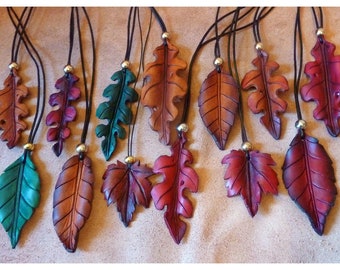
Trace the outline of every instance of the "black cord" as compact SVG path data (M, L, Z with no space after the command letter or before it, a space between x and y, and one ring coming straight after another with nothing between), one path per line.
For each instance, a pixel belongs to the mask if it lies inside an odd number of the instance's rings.
M217 58L221 57L220 48L220 42L219 44L220 38L218 36L218 19L219 15L220 7L217 7L217 9L215 19L215 35L216 39L215 44L215 51L214 49L215 58ZM220 66L217 66L219 73L220 71Z
M127 45L125 57L125 60L129 61L130 57L131 50L132 46L133 37L135 28L135 22L138 8L131 7L129 13L128 19L127 36ZM132 11L133 13L133 18L132 15ZM131 24L131 20L132 18L132 22Z
M319 19L318 17L316 13L317 13L314 7L311 7L312 9L313 14L317 30L318 29L323 27L323 15L322 8L320 7L318 7L319 13Z
M35 48L27 34L24 26L21 22L19 17L13 8L7 8L8 14L16 30L19 34L22 41L27 51L34 63L36 67L37 73L37 98L36 111L29 136L28 141L29 143L33 144L35 137L40 125L43 115L45 107L46 93L45 73L42 60L38 52ZM30 11L31 13L33 9L32 6ZM15 22L14 17L17 21L17 23Z
M73 7L71 7L70 22L69 42L69 51L67 65L71 65L71 60L73 48L74 38L74 14L75 8Z
M159 14L154 7L150 7L151 10L153 14L156 18L156 19L158 22L161 28L163 33L166 32L167 32L167 30L164 22Z

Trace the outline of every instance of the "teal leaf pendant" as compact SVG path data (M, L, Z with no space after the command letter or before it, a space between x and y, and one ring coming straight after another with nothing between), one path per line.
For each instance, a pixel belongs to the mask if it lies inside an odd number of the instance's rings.
M15 248L19 240L20 234L23 227L33 214L34 210L38 207L40 200L40 179L36 167L32 161L31 156L31 152L26 150L21 157L5 169L5 170L0 176L0 221L10 237L12 248Z
M96 110L96 116L100 119L104 119L108 120L107 124L101 124L96 127L96 134L97 138L104 137L104 138L101 144L102 151L106 160L109 160L116 148L117 142L117 136L123 140L126 136L126 130L120 125L123 124L128 125L132 123L133 115L128 103L136 102L138 99L138 93L128 85L136 81L136 79L132 72L126 68L123 69L114 73L111 79L117 83L111 84L104 89L103 96L109 98L109 101L101 103Z

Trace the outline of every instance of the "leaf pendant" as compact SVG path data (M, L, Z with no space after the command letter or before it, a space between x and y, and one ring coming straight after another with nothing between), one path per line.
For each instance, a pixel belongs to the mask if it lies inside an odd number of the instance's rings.
M270 193L274 195L279 194L277 189L278 183L277 174L271 167L276 165L270 154L253 151L233 150L222 159L222 164L228 165L224 178L227 190L227 196L230 197L240 195L243 199L249 213L253 218L258 211L258 207L261 201L262 193Z
M117 164L113 164L109 165L103 177L104 182L100 191L103 193L108 205L116 203L117 210L120 214L120 218L123 223L127 227L131 221L137 205L141 205L148 209L150 202L152 185L148 178L153 175L152 169L144 165L140 165L140 161L130 164L125 164L117 160Z
M31 159L31 152L25 151L22 156L9 166L5 170L0 176L0 221L10 238L12 248L15 248L19 240L20 234L22 229L25 224L31 217L38 206L40 201L40 181L39 176L36 170L36 167Z
M248 90L257 89L248 96L248 105L250 109L254 114L263 113L263 115L260 120L261 122L269 132L275 139L279 139L281 134L281 122L280 115L286 111L287 107L287 102L279 97L278 93L286 92L289 88L287 80L284 76L276 75L272 74L279 69L279 64L273 61L268 61L268 54L263 50L258 50L257 57L252 62L257 69L247 72L241 83L243 89Z
M7 141L7 147L11 149L18 144L22 131L27 130L27 124L21 119L28 116L29 112L26 105L21 102L28 94L28 88L21 83L21 79L18 75L16 70L14 68L6 79L4 83L4 89L0 90L0 129L3 131L0 137L1 141Z
M316 44L311 52L315 59L315 61L309 62L305 65L305 73L310 81L301 88L301 96L304 101L308 102L312 101L316 102L316 107L313 112L313 117L317 120L323 120L330 135L334 136L338 136L340 132L339 118L340 116L340 55L334 55L335 49L335 45L326 41L322 35L319 36Z
M323 147L316 138L298 133L290 144L290 148L287 152L283 166L283 180L286 187L291 198L307 215L314 229L319 235L323 234L326 218L331 208L334 204L337 192L335 184L335 179L334 170L332 166L332 161Z
M199 112L204 124L208 130L220 150L224 150L229 134L234 123L235 115L237 113L239 102L239 95L237 83L229 73L222 71L218 72L215 68L208 76L202 84L198 100Z
M59 92L51 94L49 99L49 103L52 107L56 106L58 107L56 110L49 112L46 118L46 126L55 126L50 128L47 133L47 142L56 141L52 148L54 153L58 156L60 155L63 149L63 145L64 141L71 135L71 131L68 127L68 123L72 121L76 118L77 113L75 107L70 105L72 101L79 99L80 95L80 88L75 87L75 83L80 79L74 75L67 73L62 77L58 79L55 85L56 89L60 90Z
M104 119L108 120L107 125L101 124L96 127L96 135L98 138L105 137L101 144L102 151L106 159L109 160L116 148L117 142L116 136L123 140L126 136L126 130L120 125L123 124L128 125L132 123L133 115L128 103L136 102L138 99L138 93L128 85L136 81L136 79L132 72L126 68L123 69L114 73L111 79L118 83L114 84L110 84L103 92L103 96L109 98L109 101L101 103L97 109L96 116L100 119Z
M149 107L151 114L149 121L151 128L159 134L159 141L166 145L170 144L170 125L176 118L178 114L176 103L180 102L184 97L187 91L187 82L178 73L186 69L186 62L177 57L179 50L166 39L166 42L154 50L155 61L147 64L144 74L144 84L141 95L141 102L144 107Z
M91 167L91 160L82 153L85 156L76 155L72 156L63 166L62 171L59 175L55 188L53 196L53 222L55 230L60 240L68 252L75 252L76 250L80 231L89 217L91 212L93 195L94 178Z
M152 190L151 193L156 209L163 210L166 206L166 210L164 214L164 219L172 237L177 244L179 244L185 234L186 228L186 223L179 217L191 218L194 210L191 202L183 192L187 189L191 192L196 193L198 190L198 174L187 164L192 164L193 160L192 154L184 147L187 140L185 132L181 132L178 138L172 146L171 149L171 156L162 155L155 162L153 171L154 173L163 175L163 181L155 185Z

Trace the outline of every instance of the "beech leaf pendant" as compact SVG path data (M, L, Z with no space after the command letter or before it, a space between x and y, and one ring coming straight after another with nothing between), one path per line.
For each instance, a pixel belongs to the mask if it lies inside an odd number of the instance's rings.
M92 171L90 158L85 156L81 159L79 155L75 155L66 161L58 178L53 195L53 222L55 230L60 240L63 244L65 249L69 252L75 252L77 247L80 230L82 229L90 215L92 206L94 178Z
M222 164L228 165L224 178L227 190L227 196L231 197L240 195L243 199L249 213L253 218L256 214L261 201L262 193L270 193L274 195L279 194L277 189L278 183L277 174L271 167L277 165L269 154L265 153L261 153L258 151L251 151L247 152L240 150L233 150L222 159Z
M187 82L178 73L186 69L186 62L177 57L179 50L166 39L166 44L163 44L154 50L155 61L147 64L144 74L144 81L145 83L142 89L141 100L142 105L149 108L151 113L149 121L151 128L159 134L159 141L166 145L170 144L171 139L170 132L170 125L176 118L178 114L178 110L175 104L183 99L187 91Z
M162 155L155 162L153 171L154 173L163 175L163 181L155 185L152 190L151 193L156 209L162 210L166 207L164 218L167 226L174 241L178 244L180 243L186 231L187 224L179 217L191 218L193 214L194 209L192 204L188 197L184 194L185 190L195 193L198 191L198 174L187 164L192 164L193 160L192 154L184 147L187 140L185 132L182 132L171 148L171 156Z
M199 112L203 122L220 150L224 150L229 134L234 123L235 116L237 112L239 103L239 93L237 84L231 75L223 71L219 72L215 69L208 76L202 84L198 100Z
M5 170L0 177L0 220L11 241L12 248L15 248L19 240L20 234L23 227L33 214L35 209L38 207L40 200L40 180L34 164L31 159L31 152L25 151L22 156L5 169Z
M288 83L285 77L278 75L273 75L273 73L279 69L279 65L273 61L268 61L268 55L264 50L259 50L256 58L252 62L257 69L248 72L243 79L241 85L243 89L248 90L257 89L248 96L248 105L250 109L254 114L263 113L260 121L275 139L279 139L281 134L281 122L280 115L286 111L287 107L287 102L279 97L277 94L288 91L289 88Z
M47 133L47 141L52 142L56 142L52 148L56 156L60 156L63 149L64 142L71 134L70 128L68 127L68 123L75 120L77 112L74 106L71 106L71 102L79 99L80 95L80 88L75 87L75 83L79 80L79 78L69 73L62 77L57 80L55 85L56 89L60 90L59 92L51 94L49 98L49 103L51 107L57 106L57 109L49 112L46 118L46 125L50 127Z
M290 148L287 152L283 166L283 180L286 188L291 198L307 215L313 228L319 235L323 234L327 215L334 204L337 192L335 184L335 179L334 170L332 166L332 161L323 147L316 138L305 135L298 133L290 144Z
M319 36L316 44L311 52L315 59L315 61L309 62L305 65L305 73L310 81L301 88L301 96L304 101L308 102L312 101L316 102L316 107L313 112L313 117L317 120L323 120L330 135L334 136L338 136L340 132L339 118L340 116L340 55L334 55L335 49L335 45L325 40L323 36Z
M140 205L148 209L151 199L151 193L152 185L148 178L153 175L152 169L144 165L140 165L139 161L132 164L127 164L117 161L117 164L113 164L109 165L103 177L104 182L100 191L103 193L108 205L116 203L117 210L120 214L120 218L126 227L129 225L134 213L136 209L136 205Z
M101 124L96 127L96 134L97 138L104 137L104 138L101 144L102 151L106 159L109 160L116 148L117 142L117 137L123 140L126 136L126 132L121 124L129 125L132 121L133 115L128 103L136 102L138 99L138 93L128 85L132 83L137 79L129 69L125 68L116 72L115 72L111 78L117 84L111 84L103 91L103 96L109 98L109 101L101 103L97 109L96 116L100 119L108 120L107 125Z
M3 131L0 137L1 141L7 141L7 147L11 149L18 144L22 132L27 129L27 125L22 119L27 116L28 116L29 112L26 105L21 102L28 94L28 88L21 83L21 79L18 75L16 70L14 68L6 79L4 83L4 89L0 90L0 129Z

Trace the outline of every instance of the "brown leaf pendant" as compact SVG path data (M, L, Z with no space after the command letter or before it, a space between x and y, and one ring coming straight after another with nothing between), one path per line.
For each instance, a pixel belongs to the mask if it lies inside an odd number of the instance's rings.
M12 148L17 145L21 135L22 131L27 130L27 124L21 118L28 116L28 110L25 104L22 103L22 99L28 95L28 88L21 83L21 79L18 75L16 70L13 68L4 83L5 88L0 91L0 127L3 131L0 137L2 141L7 141L8 148Z
M151 128L159 134L159 141L167 146L170 142L170 125L176 118L178 114L178 110L175 104L181 100L185 95L187 90L187 82L178 73L186 68L186 62L177 57L179 50L166 39L163 44L155 49L154 53L156 60L148 64L145 69L144 76L144 81L145 83L142 89L141 100L142 105L149 108L151 112L150 120L149 121Z
M275 139L279 139L281 134L281 122L280 115L286 111L287 106L287 102L279 97L278 94L289 90L288 83L285 77L280 75L272 75L280 67L275 61L268 61L268 54L262 49L257 51L258 55L252 62L256 67L257 69L248 72L243 79L241 84L242 88L248 90L255 89L257 90L251 93L248 99L248 106L253 113L257 114L262 112L261 122Z
M80 231L85 224L90 215L93 196L93 190L94 178L91 167L91 160L83 153L80 155L75 155L66 162L63 167L56 184L53 199L53 222L57 235L67 251L72 252L76 250Z

